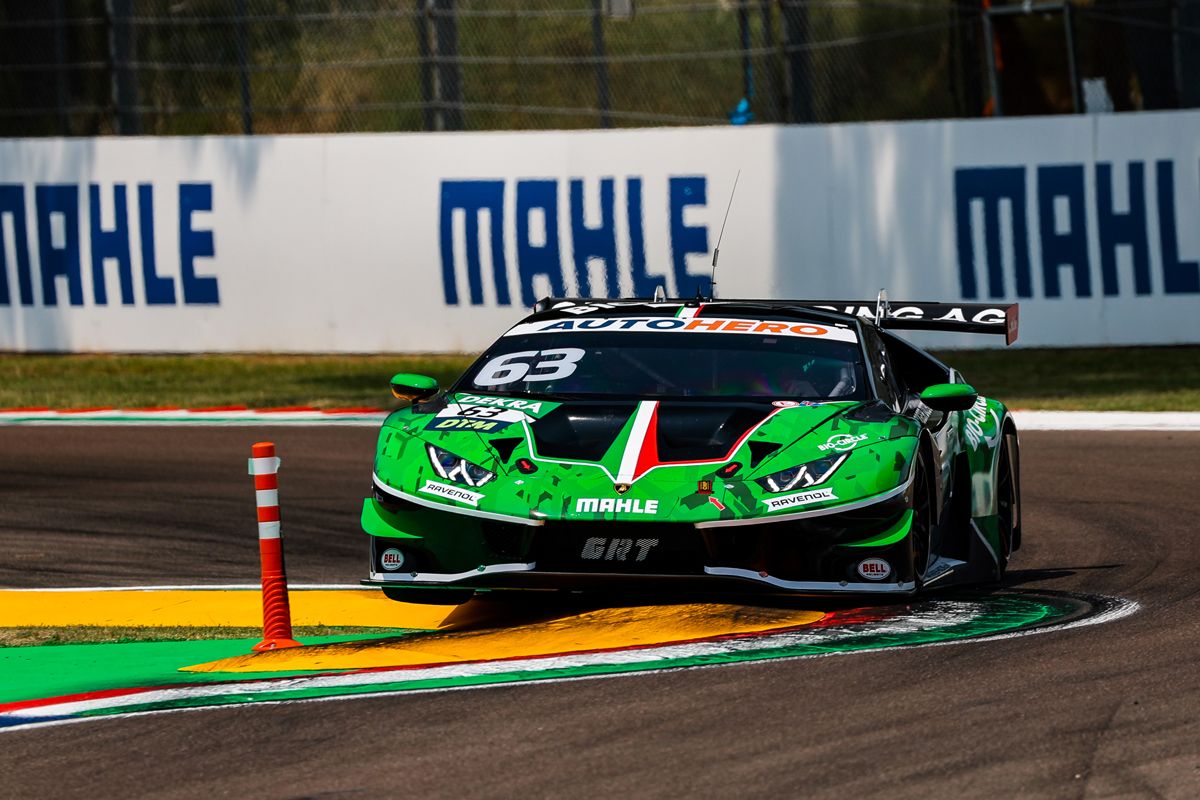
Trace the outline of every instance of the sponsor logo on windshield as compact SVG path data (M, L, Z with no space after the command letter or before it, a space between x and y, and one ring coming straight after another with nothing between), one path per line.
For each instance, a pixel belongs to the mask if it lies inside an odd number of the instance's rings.
M685 319L669 317L610 317L549 320L518 324L504 335L511 336L543 333L604 331L609 332L658 332L742 334L799 337L815 337L850 342L857 342L854 332L847 328L794 321L715 318L699 318Z

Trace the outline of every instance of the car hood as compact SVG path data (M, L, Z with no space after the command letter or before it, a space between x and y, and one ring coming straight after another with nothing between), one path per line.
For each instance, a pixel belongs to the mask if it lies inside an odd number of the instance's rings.
M856 458L865 469L847 470L849 459L837 472L855 477L853 485L826 493L825 501L834 502L866 496L895 486L900 463L884 444L916 433L910 422L878 404L747 401L594 399L557 402L459 393L394 413L384 425L376 461L376 483L431 502L528 518L616 518L697 521L764 514L771 510L756 480L779 470L838 454L874 453L875 458ZM495 473L498 477L479 487L453 486L436 474L429 460L427 445L438 447ZM886 471L878 469L887 455Z

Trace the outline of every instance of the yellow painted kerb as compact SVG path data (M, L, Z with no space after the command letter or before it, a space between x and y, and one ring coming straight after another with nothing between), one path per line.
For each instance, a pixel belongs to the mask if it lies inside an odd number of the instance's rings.
M525 657L669 644L728 635L749 634L812 624L825 616L818 611L709 604L604 608L511 627L422 634L340 644L319 645L266 652L231 658L185 668L193 672L264 672L298 670L330 670L425 665Z
M96 591L28 591L0 590L0 627L139 626L156 627L255 627L263 625L261 593L256 590L151 590L131 589ZM290 594L293 626L350 626L437 629L454 607L405 604L387 600L379 590L293 590Z

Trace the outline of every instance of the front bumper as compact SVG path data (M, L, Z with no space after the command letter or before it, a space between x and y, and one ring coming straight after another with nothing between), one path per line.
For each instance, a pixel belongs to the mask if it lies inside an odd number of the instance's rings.
M915 589L908 529L911 524L908 493L902 487L872 500L806 517L799 515L733 526L652 522L545 521L534 526L433 509L379 492L364 505L364 527L371 540L369 585L495 589L622 590L675 592L682 590L816 594L911 594ZM864 577L859 568L867 560L884 560L891 571L875 580ZM386 569L382 554L391 550Z

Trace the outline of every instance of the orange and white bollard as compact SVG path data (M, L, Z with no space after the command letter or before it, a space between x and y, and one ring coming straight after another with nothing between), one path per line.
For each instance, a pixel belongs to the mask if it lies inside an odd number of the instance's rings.
M255 484L261 567L264 639L252 648L255 652L301 646L292 636L289 599L280 532L280 521L277 474L280 462L276 456L275 445L269 441L253 444L249 468Z

